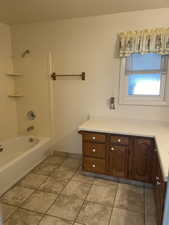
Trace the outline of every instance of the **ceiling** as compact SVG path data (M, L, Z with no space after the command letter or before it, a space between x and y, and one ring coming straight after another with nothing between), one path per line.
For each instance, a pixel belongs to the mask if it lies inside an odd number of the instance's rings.
M79 17L93 16L107 14L122 12L138 10L150 9L161 8L169 7L169 0L0 0L0 21L5 23L12 24L25 23L29 23L39 21L43 21L59 19L63 19Z

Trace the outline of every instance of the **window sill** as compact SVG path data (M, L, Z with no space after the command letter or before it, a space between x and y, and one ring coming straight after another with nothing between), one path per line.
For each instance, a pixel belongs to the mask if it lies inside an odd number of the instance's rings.
M153 101L155 102L151 101L142 101L128 100L120 100L119 103L119 105L129 105L144 106L169 106L169 103L165 101Z

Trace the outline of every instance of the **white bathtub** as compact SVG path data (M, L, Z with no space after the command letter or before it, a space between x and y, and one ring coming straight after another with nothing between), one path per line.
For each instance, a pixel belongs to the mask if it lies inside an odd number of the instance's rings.
M45 158L49 153L50 144L51 140L50 138L42 138L30 136L22 136L24 137L19 137L12 139L6 141L0 142L0 146L2 146L4 150L0 153L0 196L5 192L12 186L20 179Z

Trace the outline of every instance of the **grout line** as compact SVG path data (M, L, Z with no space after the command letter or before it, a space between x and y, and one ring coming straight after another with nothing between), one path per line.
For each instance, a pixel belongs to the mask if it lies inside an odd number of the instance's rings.
M47 213L51 207L54 203L58 197L58 194L56 198L53 202L52 204L51 202L51 205L45 210L44 215L42 219L47 215ZM42 221L42 220L41 219L41 221ZM38 224L39 224L39 223L38 222Z
M22 207L28 199L32 197L32 195L38 191L45 192L39 189L39 188L42 184L46 182L49 177L50 176L46 176L47 178L40 184L38 188L33 188L26 186L28 187L20 185L19 186L19 182L24 178L20 178L22 179L16 183L18 184L16 184L6 192L5 191L4 195L9 191L11 190L16 186L29 189L34 191L31 193L31 195L30 195L20 204L19 205L13 204L9 202L3 202L2 200L2 203L17 207L22 209L26 209ZM26 176L25 174L25 177L29 174L29 172ZM50 193L49 191L48 193Z
M18 207L16 207L16 208L12 214L8 217L6 219L2 219L5 224L10 218L12 218L13 215L18 211ZM10 206L12 205L7 205Z
M13 206L20 208L21 208L22 204L23 206L27 200L32 197L32 195L37 191L35 189L31 189L29 188L30 190L34 190L33 191L22 203L17 205L9 202L3 202L2 200L2 204L3 203Z
M43 214L43 218L39 221L41 222L44 218L45 217L51 217L56 218L61 220L66 221L72 224L73 225L73 220L70 220L57 216L47 214ZM36 224L39 225L39 224L40 223Z
M75 224L80 213L84 205L87 201L87 198L93 186L94 182L90 185L90 186L89 190L85 198L84 199L82 204L74 220L73 224Z
M18 183L16 183L11 187L4 193L0 196L0 202L1 200L6 193L10 191L15 187L17 186L22 187L24 187L18 184L27 176L32 173L33 170L38 166L42 163L44 163L47 158L46 158L37 165L36 166L36 167L35 167L25 175L19 180L16 182ZM27 188L30 189L37 190L35 188ZM65 160L61 163L60 167L62 165ZM54 164L46 163L49 165L53 165ZM43 175L48 177L51 175ZM57 168L53 169L52 174L55 169L56 171L56 169ZM34 172L33 174L35 174Z
M44 176L46 177L43 182L38 185L38 187L32 187L28 185L30 184L26 185L28 184L18 184L19 187L21 187L33 190L37 191L41 190L39 189L41 185L45 183L49 177L50 176ZM40 174L40 176L41 176L41 175Z
M50 177L53 177L50 175L46 175L33 173L33 174L46 176L46 178L37 188L33 188L24 186L18 184L23 178L19 181L11 188L7 191L7 192L12 189L16 186L18 185L20 187L27 188L33 190L32 194L25 199L20 205L14 205L11 203L5 202L1 202L4 204L15 207L17 209L4 221L7 221L16 213L20 210L24 210L28 212L32 212L36 214L41 216L41 218L38 223L37 225L39 225L44 218L45 216L49 216L69 221L73 224L72 225L78 222L77 220L80 213L85 204L89 202L95 203L101 205L106 205L99 202L89 201L87 199L91 190L94 185L99 186L105 186L100 184L95 184L95 180L91 183L87 182L82 182L79 180L73 180L73 178L77 173L79 171L80 165L78 168L74 170L72 175L70 179L66 179L66 183L64 184L62 189L58 192L57 193L46 191L39 189L41 185L45 183ZM75 217L73 220L64 219L64 218L53 215L51 215L47 213L53 206L57 200L60 196L68 196L63 194L62 194L64 190L71 181L77 181L81 183L85 183L89 185L90 185L89 189L84 199L82 199L78 197L78 199L82 200L82 204ZM53 202L43 213L37 211L24 208L23 207L26 201L28 201L32 196L34 194L39 191L40 192L46 193L50 193L56 195L56 199ZM112 206L107 206L111 209L110 216L108 220L108 224L106 225L110 225L113 214L113 210L116 208L115 205L116 200L119 192L119 182L113 181L117 184L117 188ZM143 188L144 192L144 214L143 212L144 218L144 225L146 225L146 188L142 186L141 188ZM51 174L55 171L56 171L64 164L65 160L69 158L70 157L65 158L64 156L65 159L60 165L58 168L54 168L50 174ZM71 168L63 168L63 170L71 170ZM63 179L58 179L58 182L62 180ZM94 180L97 176L93 176ZM128 184L130 185L135 186L134 184ZM31 170L26 176L25 177L29 174L30 174ZM133 213L132 209L127 211L132 211ZM49 164L47 165L51 165L53 164Z
M57 195L56 199L54 201L45 212L44 214L50 216L52 216L46 213L51 209L49 208L52 208L55 203L59 197L60 197L62 192L63 192L64 189L68 184L71 180L74 175L76 172L74 172L74 173L70 179L70 180L68 179L69 180L59 193ZM51 192L46 192L49 193ZM77 168L77 170L78 170L78 169ZM43 192L43 191L42 190L42 192ZM62 217L62 219L63 219L63 218Z
M43 213L33 210L20 207L18 207L18 210L28 211L28 212L37 214L43 216L45 214Z
M145 201L145 220L145 224L143 225L146 225L150 223L148 221L150 220L148 218L153 216L155 219L156 221L157 215L156 217L156 213L151 214L151 213L148 207L146 206L150 204L151 206L153 203L154 206L153 207L155 206L154 197L153 200L152 200L151 196L148 195L149 193L146 194L146 188L145 190L145 200L147 199L147 201ZM152 189L147 189L153 192L154 191L153 187Z
M146 225L146 191L144 187L144 225Z
M18 205L7 202L1 202L4 204L15 207L17 209L4 221L8 221L16 212L20 210L24 210L30 212L32 212L36 214L42 215L42 217L40 221L39 220L38 225L46 215L50 216L46 213L54 204L61 193L68 184L72 179L75 174L76 174L80 167L80 166L76 169L75 170L72 175L70 179L67 179L66 185L63 188L59 193L51 193L57 195L56 199L54 201L48 208L44 213L33 210L30 210L23 207L26 202L27 201L38 191L46 193L50 193L52 192L47 192L40 189L39 189L41 185L45 183L51 176L51 175L53 172L61 167L67 158L63 157L65 159L60 165L60 166L53 169L52 172L47 175L44 175L43 173L43 176L46 176L46 179L36 188L28 187L20 185L19 184L25 177L32 173L33 174L38 175L42 175L42 174L37 174L32 172L35 168L33 169L23 177L15 184L9 189L1 196L0 195L0 199L1 201L3 197L8 191L12 190L15 186L26 188L33 190L32 194L29 195L22 203ZM44 160L36 166L36 167L42 163L44 163L46 159ZM49 163L48 163L48 165L54 165ZM54 215L53 217L55 217Z
M123 209L127 211L130 212L141 215L142 216L143 216L145 222L145 187L140 187L138 188L143 188L144 192L143 193L144 204L143 205L144 209L142 214L142 212L134 211L136 210L131 210L130 208L126 209L125 209ZM124 210L122 209L124 208L120 207L113 207L117 209L121 209ZM145 225L145 223L143 224Z
M115 195L113 204L112 209L111 211L109 220L108 225L110 225L112 216L113 215L113 211L115 207L115 203L117 196L117 194L119 190L119 182L118 185L117 190Z
M53 166L54 168L52 170L51 172L47 172L47 174L45 174L42 172L42 173L39 173L39 172L34 172L33 170L31 172L32 174L35 174L35 175L50 176L54 172L54 170L60 167L60 165L58 167L54 167L54 165L51 165L51 164L46 164L50 166ZM40 168L39 170L41 170ZM43 170L42 171L43 171Z
M36 224L39 225L40 224L43 219L44 219L45 215L42 215L42 216L38 223Z

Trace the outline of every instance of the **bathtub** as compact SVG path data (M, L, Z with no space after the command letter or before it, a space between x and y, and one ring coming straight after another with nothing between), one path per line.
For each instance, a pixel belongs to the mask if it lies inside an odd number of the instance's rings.
M32 169L44 159L46 158L49 153L50 144L51 140L50 138L44 138L29 136L21 136L23 137L18 137L5 141L0 142L0 196L4 193L20 179L24 176Z

